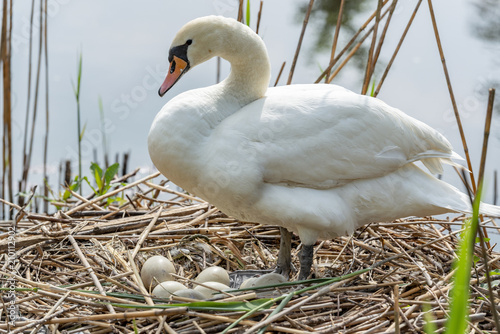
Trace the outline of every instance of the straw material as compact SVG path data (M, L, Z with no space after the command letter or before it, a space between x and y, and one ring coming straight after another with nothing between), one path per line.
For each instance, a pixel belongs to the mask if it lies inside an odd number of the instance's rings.
M170 309L142 308L155 303L138 275L145 260L154 255L164 255L175 263L178 281L188 285L205 266L219 265L231 272L244 269L264 269L274 266L277 257L280 236L278 227L238 221L225 215L205 201L167 187L161 176L155 175L124 185L99 198L87 197L50 216L20 210L15 237L15 254L11 243L12 222L1 222L0 227L2 298L0 333L35 333L44 327L51 333L129 333L135 330L140 333L220 333L245 312L204 310L174 304L185 299L163 301L175 305ZM313 271L316 277L337 277L368 268L372 269L328 285L296 295L284 306L279 301L238 323L230 332L253 333L268 324L267 332L301 333L421 333L424 323L423 304L428 302L433 320L439 329L444 327L449 306L448 295L452 286L452 265L463 216L452 220L424 218L399 220L391 223L374 223L359 229L352 235L316 243ZM483 262L479 259L472 271L470 310L470 327L476 331L492 332L494 327L490 310ZM233 292L221 296L217 302L255 300L265 297L277 297L310 285L304 284L298 286L282 286L274 289ZM500 254L489 249L489 270L500 270ZM107 206L107 199L118 194L130 200L120 207ZM299 266L300 241L296 236L293 240L295 267ZM18 320L13 327L9 321L10 304L15 304ZM500 275L494 274L492 280L498 282ZM135 309L125 308L123 304L133 305ZM494 287L499 305L498 287ZM270 315L279 304L280 310ZM480 259L480 247L475 252Z

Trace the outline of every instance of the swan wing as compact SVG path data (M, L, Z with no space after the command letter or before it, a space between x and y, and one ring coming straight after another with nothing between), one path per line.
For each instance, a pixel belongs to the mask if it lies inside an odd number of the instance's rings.
M377 177L388 174L409 163L421 160L432 173L442 172L441 160L449 160L456 155L448 141L434 129L375 98L356 94L342 87L331 85L294 85L269 89L266 97L250 103L223 121L214 131L214 137L225 141L224 147L230 147L233 157L260 170L264 182L323 189L336 187L357 180Z

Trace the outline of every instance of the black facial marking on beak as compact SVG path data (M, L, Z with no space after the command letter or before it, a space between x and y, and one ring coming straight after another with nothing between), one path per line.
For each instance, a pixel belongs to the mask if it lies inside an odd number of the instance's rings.
M187 55L188 46L192 44L192 40L190 39L188 40L187 40L185 44L176 46L171 48L169 54L169 62L172 62L174 56L175 56L185 61L189 64L189 61Z
M174 59L171 63L170 71L170 75L171 74L175 71L176 63Z
M194 42L190 39L185 42L185 44L173 47L170 49L169 56L170 69L163 83L160 87L158 91L160 97L164 95L169 89L173 87L183 74L187 72L190 68L190 64L187 55L188 46Z

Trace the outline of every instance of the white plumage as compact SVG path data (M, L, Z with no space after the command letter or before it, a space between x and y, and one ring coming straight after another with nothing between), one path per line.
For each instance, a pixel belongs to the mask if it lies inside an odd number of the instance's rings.
M467 212L471 209L468 197L454 187L431 176L412 163L419 160L433 173L442 172L442 162L450 162L456 156L449 142L437 131L377 99L357 94L336 85L293 85L268 89L270 66L264 43L251 29L232 19L210 16L191 21L179 31L172 44L169 57L170 71L160 90L161 96L189 69L214 56L220 56L231 62L231 75L220 84L183 93L170 100L155 118L148 139L150 155L156 167L175 184L215 205L225 213L240 219L281 226L299 235L304 247L299 278L304 279L308 276L312 259L312 246L318 238L329 238L353 232L358 226L375 221L388 221L407 216L420 216L454 212ZM278 269L286 275L290 269L289 246L284 235ZM500 208L483 204L484 213L500 215Z

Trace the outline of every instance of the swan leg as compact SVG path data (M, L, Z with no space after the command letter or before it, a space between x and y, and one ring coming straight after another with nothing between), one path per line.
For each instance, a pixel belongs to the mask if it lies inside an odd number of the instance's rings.
M289 277L292 268L291 259L291 243L292 233L285 228L280 226L280 232L281 236L280 243L280 247L278 256L277 265L275 272L280 274L287 278Z
M300 255L300 270L298 280L306 280L309 276L311 269L313 261L314 247L314 245L304 245L303 243L302 248Z

